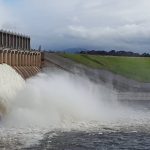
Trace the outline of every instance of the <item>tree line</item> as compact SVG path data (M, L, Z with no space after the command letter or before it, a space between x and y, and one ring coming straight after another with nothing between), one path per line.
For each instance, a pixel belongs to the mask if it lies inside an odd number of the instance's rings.
M150 54L148 53L143 53L141 54L129 51L115 51L117 50L106 51L102 50L102 51L93 50L89 50L87 51L81 51L78 53L82 54L97 55L101 55L116 56L122 56L137 57L150 57Z

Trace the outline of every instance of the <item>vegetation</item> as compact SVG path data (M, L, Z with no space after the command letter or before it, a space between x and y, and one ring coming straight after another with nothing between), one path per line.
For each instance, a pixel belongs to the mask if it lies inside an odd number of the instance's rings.
M88 51L80 51L80 54L85 54L96 55L100 55L115 56L122 56L137 57L150 57L150 54L149 53L145 53L141 54L129 51L115 51L117 50L105 51L104 50L98 51L94 50L90 50Z
M61 54L65 57L73 60L79 63L81 63L89 67L95 68L98 69L105 69L117 74L118 74L140 81L146 82L150 82L150 58L148 57L133 57L115 56L105 56L97 55L79 54Z

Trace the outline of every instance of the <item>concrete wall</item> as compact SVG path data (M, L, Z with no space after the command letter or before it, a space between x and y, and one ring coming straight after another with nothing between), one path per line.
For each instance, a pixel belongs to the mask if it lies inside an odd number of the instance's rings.
M40 71L41 65L41 52L35 51L27 51L12 49L5 48L1 48L0 51L0 64L2 64L4 63L9 65L13 67L22 77L26 79L27 78L34 75Z
M0 30L0 47L7 48L19 49L26 50L30 50L30 38L31 37L27 36L24 35L11 32L3 31L5 30Z

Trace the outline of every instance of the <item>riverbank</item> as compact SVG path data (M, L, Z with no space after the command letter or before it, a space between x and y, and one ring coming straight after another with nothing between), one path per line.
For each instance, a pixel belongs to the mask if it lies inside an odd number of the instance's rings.
M118 99L122 100L132 100L136 101L137 100L150 101L149 95L150 89L150 83L148 82L144 82L132 79L127 77L120 74L115 73L107 69L101 68L96 68L87 66L72 59L65 57L61 54L51 53L45 52L44 55L44 63L43 67L46 69L47 68L55 68L63 70L71 73L80 75L88 77L91 80L99 84L103 84L112 88L118 92ZM137 64L135 69L138 70L138 66ZM140 62L140 58L136 58L138 59L138 63ZM100 56L101 58L102 60L102 56ZM106 60L107 56L106 58L103 58ZM79 59L83 61L85 60ZM124 63L124 67L125 69L125 65ZM132 96L131 98L130 96L131 94ZM82 56L79 57L82 58ZM115 64L117 61L116 59L116 61Z
M134 57L116 56L105 56L97 55L79 54L62 54L63 57L68 58L78 63L80 63L85 65L88 67L95 69L100 69L107 70L113 73L121 75L130 79L136 80L142 82L150 82L150 58L148 57Z
M150 84L149 80L150 76L150 58L142 58L138 57L138 58L121 57L91 56L86 56L75 54L60 54L44 52L44 66L42 67L56 67L65 70L69 72L81 74L86 74L90 79L95 81L99 80L99 82L107 83L109 84L113 84L114 88L119 89L122 91L145 91L149 92L150 90ZM90 58L95 58L95 62L89 59ZM127 74L128 73L129 78L125 75L121 75L123 74ZM141 80L135 80L134 78L138 78ZM135 77L131 78L132 77L135 73ZM145 82L143 81L142 80L145 80ZM111 70L116 70L114 71Z

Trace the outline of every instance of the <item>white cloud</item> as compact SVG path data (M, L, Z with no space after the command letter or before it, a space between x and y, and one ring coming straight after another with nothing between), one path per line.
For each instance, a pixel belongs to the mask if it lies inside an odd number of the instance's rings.
M63 0L28 0L14 1L15 4L10 3L6 3L4 0L0 0L0 14L4 14L0 16L0 26L20 32L30 34L33 39L33 46L39 47L37 45L41 44L48 48L56 49L72 47L80 47L102 49L124 49L142 51L148 50L150 46L149 42L150 40L150 31L149 27L150 23L150 0L128 0L124 1L118 0Z

